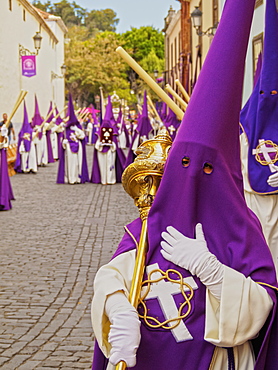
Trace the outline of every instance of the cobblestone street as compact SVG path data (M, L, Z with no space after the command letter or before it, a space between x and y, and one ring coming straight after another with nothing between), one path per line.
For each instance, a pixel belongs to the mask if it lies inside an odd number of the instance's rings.
M39 169L38 174L18 174L12 177L11 181L15 197L12 210L0 213L1 233L1 257L0 270L1 278L0 307L0 366L1 370L62 369L90 369L93 351L93 335L90 317L90 309L93 292L93 279L98 268L109 260L124 232L123 226L139 215L132 199L124 192L121 184L106 186L88 183L83 185L56 185L58 162ZM92 147L87 148L88 159L92 158ZM89 160L89 170L91 173L91 160Z

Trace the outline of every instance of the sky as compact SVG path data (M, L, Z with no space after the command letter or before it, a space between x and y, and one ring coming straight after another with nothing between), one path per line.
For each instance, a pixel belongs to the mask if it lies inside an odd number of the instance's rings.
M162 30L164 26L164 19L166 16L171 4L174 10L180 9L180 2L176 0L75 0L76 4L88 10L97 9L101 9L112 8L117 14L117 16L120 20L117 27L117 32L121 33L130 30L131 26L138 28L142 26L153 26L157 29Z

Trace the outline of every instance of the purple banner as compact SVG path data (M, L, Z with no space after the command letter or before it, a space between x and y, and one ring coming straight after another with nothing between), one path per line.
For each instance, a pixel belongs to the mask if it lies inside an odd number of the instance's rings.
M22 64L22 75L27 77L31 77L36 75L36 55L29 55L25 56L21 56Z

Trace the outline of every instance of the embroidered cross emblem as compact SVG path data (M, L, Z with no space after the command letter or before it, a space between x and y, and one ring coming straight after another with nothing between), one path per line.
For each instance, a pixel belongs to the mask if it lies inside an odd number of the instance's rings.
M151 280L159 280L156 282L151 283L148 293L144 300L153 299L155 298L158 299L159 303L166 320L176 319L175 321L179 320L180 314L173 296L176 294L181 294L180 284L175 283L170 281L165 281L165 279L161 279L162 275L159 269L159 265L156 263L145 268L148 275L152 274L151 275ZM177 342L192 340L193 338L189 331L182 320L179 321L178 325L172 327L171 330L172 333ZM190 286L192 289L192 291L198 289L198 287L192 276L183 279L183 282ZM144 296L148 287L143 286L141 295ZM185 293L191 290L185 285L183 285L183 289Z
M275 144L271 141L270 140L266 141L264 139L260 139L257 148L253 149L252 154L256 156L256 160L263 165L268 165L271 172L273 173L278 171L278 167L273 164L277 161L278 153L278 148L276 144ZM270 146L266 146L267 143ZM263 159L262 161L261 157L262 155Z

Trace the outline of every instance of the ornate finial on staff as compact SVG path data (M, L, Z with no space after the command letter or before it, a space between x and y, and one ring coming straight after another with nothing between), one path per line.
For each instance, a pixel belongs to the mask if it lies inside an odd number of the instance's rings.
M122 176L122 183L125 190L134 200L135 204L139 209L140 214L142 221L146 218L152 204L159 185L163 174L165 164L169 150L172 144L172 140L166 128L164 126L155 137L142 143L137 149L136 152L137 156L133 163L126 168Z
M134 200L135 204L139 210L142 222L142 226L132 281L129 297L130 302L136 309L139 301L145 266L145 259L148 248L147 227L147 219L149 211L152 205L164 171L164 166L170 149L172 144L172 140L166 128L164 126L155 137L142 143L136 151L137 156L133 163L128 166L123 173L122 178L123 186L125 190ZM122 370L126 369L126 365L124 361L120 361L120 363L116 366L116 370Z

